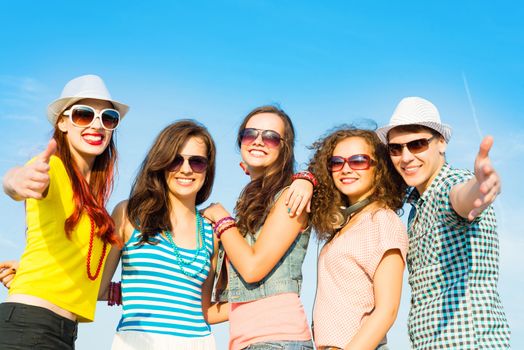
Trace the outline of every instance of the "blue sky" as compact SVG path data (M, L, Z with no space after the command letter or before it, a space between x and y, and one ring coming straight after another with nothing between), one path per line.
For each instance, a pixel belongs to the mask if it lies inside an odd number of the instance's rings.
M500 290L513 333L513 348L524 348L524 308L521 301L524 230L519 220L524 210L519 179L524 167L524 123L520 112L524 109L524 6L518 2L450 1L359 2L351 1L314 2L310 1L128 1L58 1L48 2L10 1L0 3L0 127L5 141L0 151L0 174L16 164L21 164L44 148L52 130L44 114L47 104L58 96L64 84L75 76L92 73L103 77L114 97L130 105L131 109L118 131L117 141L120 153L119 176L109 207L126 198L139 163L156 135L167 124L179 118L194 118L207 125L216 140L219 154L216 184L211 199L232 208L239 192L247 180L238 167L239 155L234 146L236 130L243 116L252 108L262 104L277 103L291 115L298 133L296 154L302 168L311 154L306 147L330 128L343 123L370 124L363 121L368 118L385 125L399 100L406 96L422 96L432 101L439 107L443 121L453 126L454 132L447 153L448 160L455 166L471 168L482 134L494 135L493 162L503 179L503 190L495 205L499 223L500 249ZM3 193L0 197L0 260L19 257L24 245L24 204L12 202ZM77 349L109 348L120 310L99 303L95 323L80 326ZM409 299L409 286L405 285L400 315L389 336L392 349L408 349L406 322ZM303 301L309 316L315 287L315 242L311 242L304 268ZM227 325L214 327L219 349L226 349Z

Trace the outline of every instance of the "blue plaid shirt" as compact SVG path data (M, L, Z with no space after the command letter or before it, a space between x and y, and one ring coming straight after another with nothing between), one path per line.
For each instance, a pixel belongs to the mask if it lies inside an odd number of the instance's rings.
M411 306L408 322L409 335L413 349L505 349L510 347L510 331L497 289L499 260L499 246L496 228L496 218L492 207L487 208L481 215L471 222L458 215L452 208L449 195L454 185L465 182L472 178L473 174L466 170L453 169L445 163L437 176L421 197L415 188L408 197L408 201L413 207L410 213L408 225L409 245L407 263L412 294Z

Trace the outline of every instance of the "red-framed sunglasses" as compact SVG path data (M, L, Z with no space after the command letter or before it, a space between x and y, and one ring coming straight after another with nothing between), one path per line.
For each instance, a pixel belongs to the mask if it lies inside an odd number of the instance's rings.
M341 156L333 156L329 159L328 164L328 169L333 172L337 172L342 170L346 162L352 170L367 170L372 166L376 164L376 161L372 159L369 155L363 154L357 154L346 158Z
M189 165L193 172L198 173L202 173L206 171L208 166L208 160L206 157L194 155L190 156L186 155L177 154L172 162L167 169L167 170L171 172L175 172L179 170L182 166L186 158L189 164Z

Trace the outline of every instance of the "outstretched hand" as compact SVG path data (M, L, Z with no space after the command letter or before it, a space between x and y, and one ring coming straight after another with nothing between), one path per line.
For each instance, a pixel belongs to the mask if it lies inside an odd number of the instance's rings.
M49 173L50 168L49 163L51 156L56 153L57 145L55 140L51 139L48 144L46 149L36 157L34 161L21 167L13 169L7 173L3 180L4 190L8 195L14 199L20 200L29 198L42 199L49 185L50 180Z
M12 260L13 261L8 261L0 262L0 281L5 287L9 289L14 278L19 265L18 261Z
M478 184L478 190L479 196L474 200L473 205L474 207L468 215L468 219L472 220L476 217L493 202L501 190L500 178L492 165L489 156L489 152L493 144L493 137L487 135L482 141L480 145L479 151L475 160L474 169L475 176Z

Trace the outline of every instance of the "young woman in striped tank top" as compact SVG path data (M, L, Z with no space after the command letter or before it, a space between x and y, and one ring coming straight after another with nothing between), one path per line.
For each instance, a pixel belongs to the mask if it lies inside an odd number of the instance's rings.
M313 145L316 151L310 164L310 169L320 182L312 206L312 224L320 240L325 242L318 259L318 283L313 318L316 349L382 349L387 349L386 333L395 321L400 299L403 273L407 248L407 236L405 228L395 211L401 209L405 186L404 182L395 171L389 159L386 146L381 143L373 131L347 128L334 131ZM340 207L347 207L347 211L341 211Z
M286 187L291 185L294 165L294 143L295 133L291 120L285 112L275 106L263 106L253 110L244 119L240 127L237 141L245 168L251 179L240 195L235 209L237 216L236 220L219 204L211 205L205 212L205 216L215 223L218 235L227 255L226 268L220 268L219 277L227 269L227 292L218 291L217 299L229 301L230 342L228 347L233 350L244 349L313 349L308 323L299 295L302 279L301 268L309 240L308 215L305 211L291 216L286 200L295 190ZM307 195L297 200L307 202L311 195Z
M109 283L120 258L122 259L122 291L123 313L113 341L112 349L142 349L211 350L215 348L215 342L208 322L224 321L216 318L209 308L215 265L216 245L210 223L201 217L196 207L209 197L215 176L215 145L207 129L194 121L184 120L169 125L158 136L145 159L133 185L129 200L118 204L113 214L117 229L126 244L121 252L116 250L109 256L100 292L101 300L107 297Z

